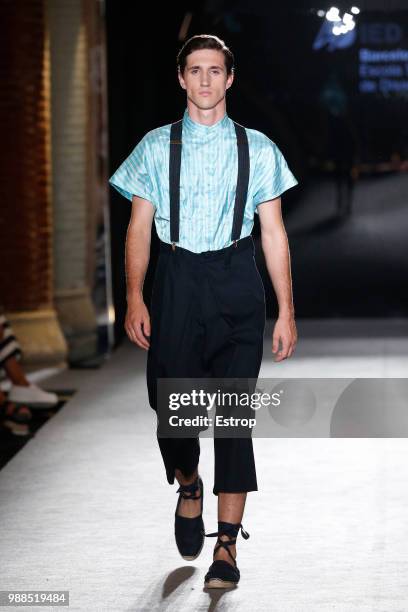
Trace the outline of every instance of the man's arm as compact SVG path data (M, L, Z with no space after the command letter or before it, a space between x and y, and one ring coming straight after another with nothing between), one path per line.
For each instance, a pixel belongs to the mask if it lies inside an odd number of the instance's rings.
M143 284L150 257L151 231L155 209L151 202L137 196L132 197L132 211L126 237L125 254L125 261L127 296L127 311L125 323L125 329L130 340L146 350L149 348L149 342L144 336L150 336L150 317L146 306L143 300Z
M261 229L261 242L268 272L276 294L279 307L279 316L274 328L273 337L272 352L277 353L279 346L279 338L282 343L282 349L274 361L280 361L292 355L297 341L297 334L294 316L289 246L286 232L283 222L281 208L281 198L279 197L263 203L258 206L258 210Z

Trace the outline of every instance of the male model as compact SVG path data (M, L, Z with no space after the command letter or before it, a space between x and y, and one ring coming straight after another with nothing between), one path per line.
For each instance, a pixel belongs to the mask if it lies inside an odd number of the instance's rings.
M261 365L265 319L265 296L263 284L255 263L252 231L255 212L259 214L262 236L262 246L267 266L279 303L279 316L274 326L272 349L277 361L290 357L294 350L297 338L292 297L289 248L281 214L280 194L297 183L278 147L264 134L236 123L226 114L226 90L232 85L234 77L234 57L222 40L212 35L196 35L184 44L177 56L178 79L187 96L187 108L179 121L149 131L108 181L133 204L126 241L127 309L125 328L130 340L148 351L146 375L150 406L157 411L157 378L238 377L257 379ZM236 561L236 538L240 529L244 539L250 537L241 524L247 492L258 490L251 438L214 438L214 494L218 496L218 531L205 535L203 520L203 483L198 471L200 450L199 438L166 438L157 436L169 484L177 478L179 495L175 515L175 537L178 549L184 559L193 560L200 554L206 536L217 536L212 563L205 577L206 587L226 587L236 585L241 577ZM154 281L150 316L143 300L142 288L150 254L151 226L154 219L160 242L160 251Z

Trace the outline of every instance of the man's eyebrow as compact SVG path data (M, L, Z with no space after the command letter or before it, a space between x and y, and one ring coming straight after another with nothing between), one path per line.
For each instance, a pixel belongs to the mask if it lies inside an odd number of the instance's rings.
M187 69L189 70L197 68L198 68L202 67L198 65L195 65L191 66ZM220 65L214 65L209 67L212 69L213 68L223 69L222 68Z

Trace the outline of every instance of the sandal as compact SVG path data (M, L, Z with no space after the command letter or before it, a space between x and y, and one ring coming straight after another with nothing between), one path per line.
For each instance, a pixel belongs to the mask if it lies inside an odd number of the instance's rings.
M29 408L25 404L18 405L8 400L6 400L0 403L0 417L2 425L9 430L12 434L20 436L26 436L30 434L30 430L29 426L32 418L32 414ZM13 410L9 410L11 406Z
M243 539L248 539L250 536L244 529L241 523L236 524L220 521L218 521L218 532L207 534L203 534L207 537L219 536L213 554L213 557L221 546L226 549L234 564L234 565L224 560L214 560L209 569L205 577L204 586L208 588L226 588L236 586L240 579L240 571L234 558L229 549L230 546L236 543L236 538L240 528ZM223 535L227 535L230 539L229 541L224 541L219 538Z
M197 476L196 480L192 484L186 485L180 485L177 491L180 495L179 496L175 513L175 528L174 526L176 544L180 555L186 560L193 560L197 558L201 552L205 540L204 535L204 525L202 516L203 508L203 500L204 492L203 483L201 477ZM184 499L201 499L201 514L195 518L184 517L177 514L182 497ZM193 495L198 490L200 491L200 495ZM190 492L190 496L185 494Z
M6 421L7 420L17 424L28 424L32 418L32 414L28 407L22 404L18 405L8 400L3 401L5 402L0 403L0 418L2 418ZM13 407L12 411L10 413L10 407Z

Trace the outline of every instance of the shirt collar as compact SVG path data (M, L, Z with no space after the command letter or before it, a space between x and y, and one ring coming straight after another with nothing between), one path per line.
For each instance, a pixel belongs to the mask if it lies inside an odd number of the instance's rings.
M226 112L223 117L215 123L211 125L202 124L193 120L190 116L188 112L188 108L186 107L183 117L183 131L186 130L190 134L194 136L213 136L228 125L229 119L228 115Z

